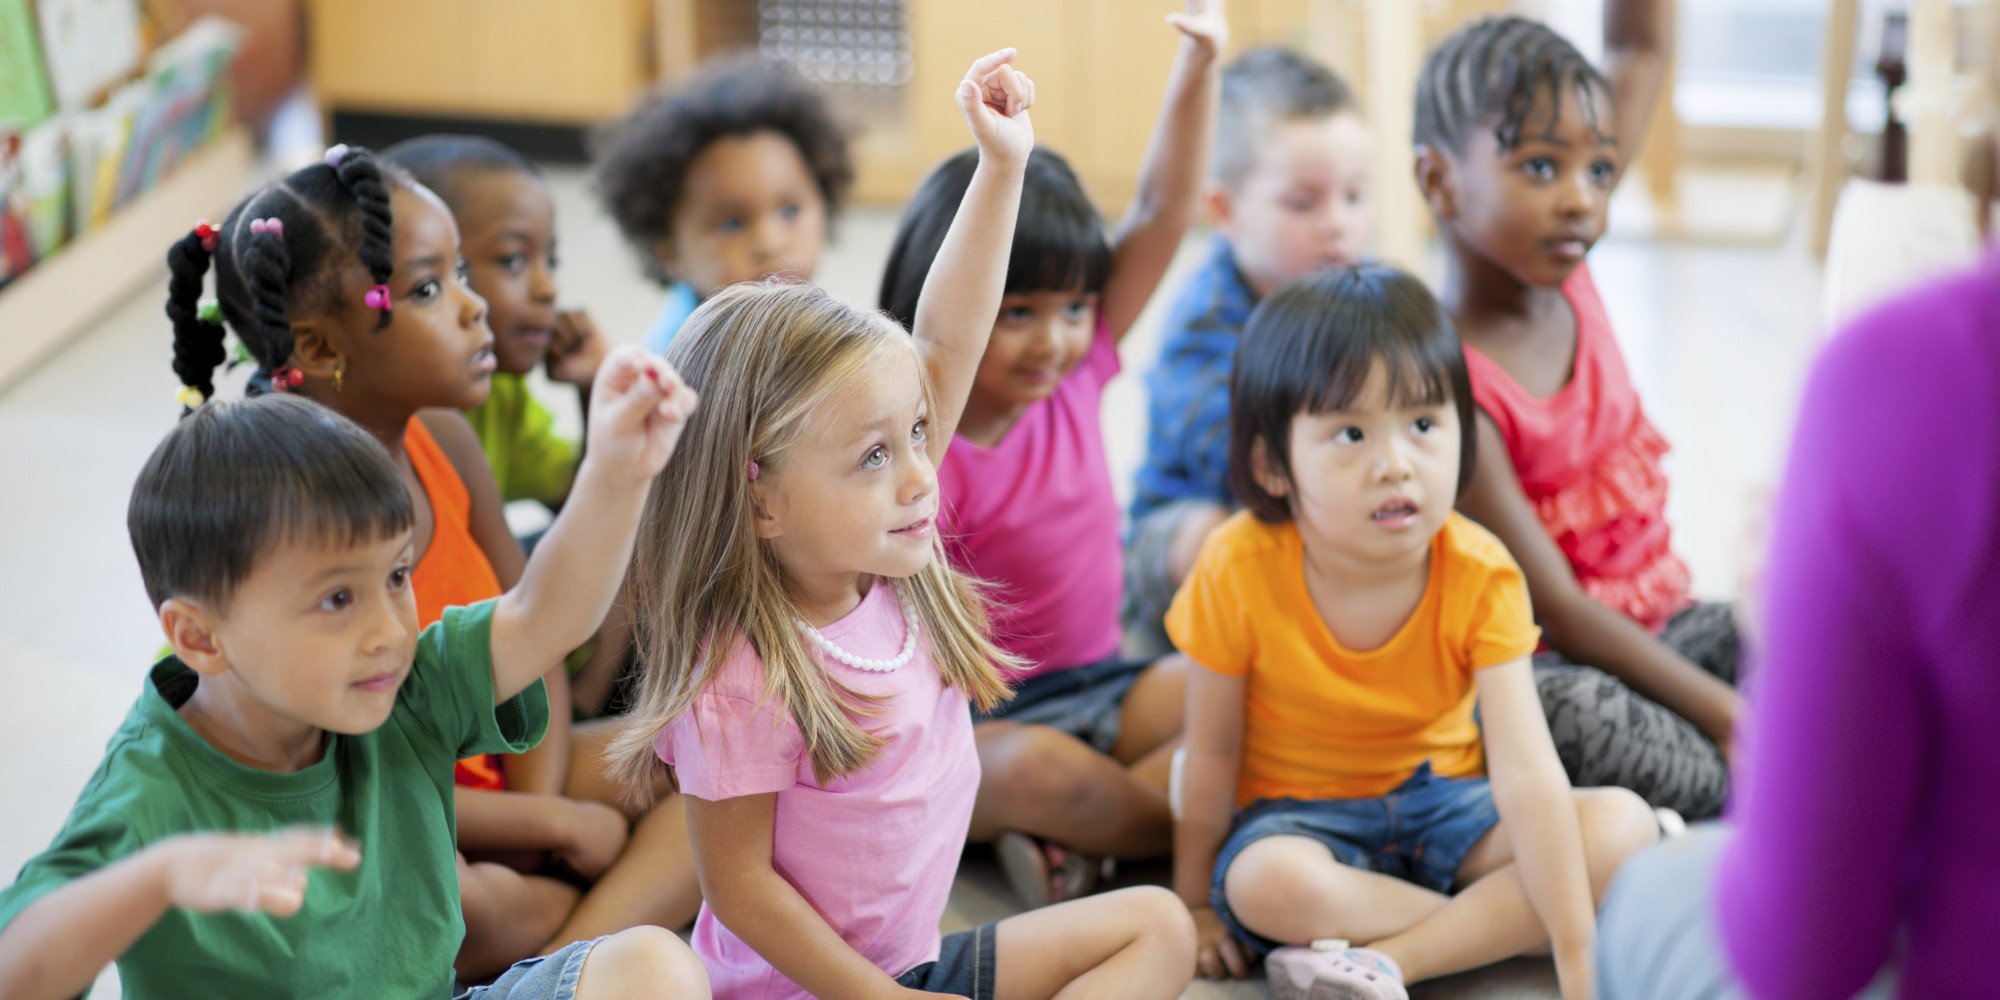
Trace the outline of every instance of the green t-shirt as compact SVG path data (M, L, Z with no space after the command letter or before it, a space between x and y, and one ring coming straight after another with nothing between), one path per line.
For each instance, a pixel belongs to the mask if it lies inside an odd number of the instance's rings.
M465 413L478 435L505 502L531 498L552 505L568 494L579 461L575 445L555 432L553 415L534 398L523 376L495 372L487 401Z
M117 961L127 998L418 997L450 996L453 960L464 934L455 864L454 761L478 753L522 753L540 741L548 725L548 699L539 681L503 705L494 707L490 641L492 601L450 610L420 636L414 666L385 725L359 737L328 733L323 759L292 775L254 769L227 758L189 727L176 711L195 689L198 677L173 657L160 660L51 847L24 867L17 882L0 894L0 928L44 894L172 835L197 831L257 832L301 824L334 825L358 841L363 859L355 872L312 871L302 911L288 918L241 912L203 914L172 908Z

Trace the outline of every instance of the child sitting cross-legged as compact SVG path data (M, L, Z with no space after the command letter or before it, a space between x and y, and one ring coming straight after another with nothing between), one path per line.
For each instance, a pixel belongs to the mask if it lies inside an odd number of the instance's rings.
M524 752L541 738L550 716L540 677L593 632L611 604L633 542L646 487L671 456L695 396L659 361L626 348L610 356L597 380L587 454L568 504L516 586L497 598L453 609L419 634L412 586L414 503L400 470L377 438L326 407L291 395L198 405L154 452L136 483L127 520L143 577L173 651L152 667L136 704L56 839L0 896L0 997L73 998L115 960L126 997L441 996L454 990L452 959L463 935L453 832L454 762L471 754ZM667 931L642 926L520 962L461 998L707 997L706 975L687 947Z
M1262 954L1279 998L1406 999L1405 984L1528 953L1552 951L1566 1000L1590 997L1595 902L1626 857L1655 840L1655 818L1640 797L1623 789L1571 789L1545 726L1528 663L1538 637L1521 571L1491 534L1451 509L1472 461L1471 397L1461 348L1441 307L1415 278L1390 268L1365 266L1318 273L1279 290L1252 313L1232 377L1231 480L1245 508L1211 534L1165 620L1175 644L1201 665L1188 682L1187 753L1175 849L1176 886L1196 917L1204 974L1242 974L1244 963L1231 934Z

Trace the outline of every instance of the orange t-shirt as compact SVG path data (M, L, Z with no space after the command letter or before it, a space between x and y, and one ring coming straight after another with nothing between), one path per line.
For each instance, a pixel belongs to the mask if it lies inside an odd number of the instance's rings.
M472 604L499 596L503 591L489 560L470 530L470 495L456 469L419 418L412 417L406 428L404 445L433 512L434 529L429 544L412 572L411 583L417 603L419 629L441 619L446 607ZM454 774L458 785L494 790L506 789L505 775L493 754L460 761Z
M1485 529L1454 511L1431 544L1428 582L1418 607L1389 641L1376 649L1359 653L1342 647L1320 617L1306 586L1303 541L1295 524L1263 524L1245 510L1214 531L1167 614L1166 627L1176 646L1208 670L1247 679L1241 764L1237 784L1238 807L1266 798L1349 799L1381 797L1403 782L1427 759L1440 777L1467 777L1485 772L1480 732L1474 720L1474 671L1529 656L1539 642L1522 573L1502 544Z

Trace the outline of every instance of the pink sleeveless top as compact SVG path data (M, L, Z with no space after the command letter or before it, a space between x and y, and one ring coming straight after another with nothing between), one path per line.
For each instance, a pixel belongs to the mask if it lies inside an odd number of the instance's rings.
M1497 364L1468 345L1465 352L1476 404L1494 421L1512 459L1522 488L1547 532L1569 560L1586 594L1656 632L1691 603L1689 570L1673 552L1665 512L1668 484L1660 463L1670 447L1644 413L1587 266L1579 266L1561 288L1578 321L1574 373L1568 383L1547 399L1531 395Z

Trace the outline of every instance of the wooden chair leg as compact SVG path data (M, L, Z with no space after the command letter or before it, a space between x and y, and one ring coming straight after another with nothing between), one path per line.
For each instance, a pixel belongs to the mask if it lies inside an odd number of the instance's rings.
M1821 63L1822 95L1822 115L1810 152L1811 194L1807 207L1811 224L1810 243L1815 256L1823 257L1826 253L1834 209L1847 172L1841 148L1848 132L1846 106L1857 33L1858 0L1830 0Z

